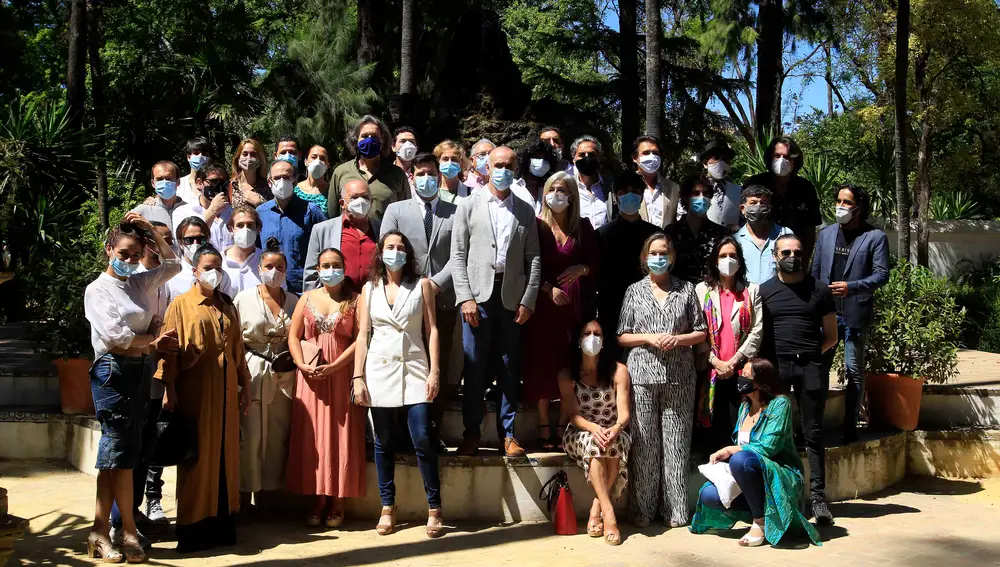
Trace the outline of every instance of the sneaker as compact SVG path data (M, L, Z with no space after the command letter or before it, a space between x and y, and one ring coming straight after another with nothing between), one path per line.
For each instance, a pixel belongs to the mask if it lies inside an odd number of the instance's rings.
M834 519L825 500L814 500L812 503L812 512L817 524L821 526L830 526L834 525Z
M168 519L163 511L160 500L157 499L153 500L147 500L146 515L149 521L157 523L166 523Z
M124 531L123 529L112 526L110 530L110 538L113 546L121 548L123 544ZM142 549L147 552L151 549L152 545L151 541L139 531L137 530L138 541Z

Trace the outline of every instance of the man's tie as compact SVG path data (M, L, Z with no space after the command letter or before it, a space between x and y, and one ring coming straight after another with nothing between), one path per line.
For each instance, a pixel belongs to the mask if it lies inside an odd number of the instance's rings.
M429 247L430 247L430 243L433 223L433 212L431 203L427 202L425 204L424 227L426 239Z

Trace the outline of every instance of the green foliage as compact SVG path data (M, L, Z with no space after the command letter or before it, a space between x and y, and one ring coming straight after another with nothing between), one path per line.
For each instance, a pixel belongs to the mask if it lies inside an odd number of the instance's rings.
M763 135L756 138L755 148L751 148L743 138L738 138L732 142L732 146L736 152L736 157L732 166L731 176L733 180L742 185L745 180L752 176L769 171L770 167L765 160L764 154L769 143L775 135L773 129L767 128Z
M983 218L980 206L969 191L958 191L953 193L937 193L933 195L930 207L931 218L938 220L975 220Z
M989 257L976 261L962 259L956 266L955 284L957 296L956 301L966 312L962 336L962 344L967 348L991 352L1000 353L1000 258Z
M816 189L820 201L822 213L826 222L831 223L835 221L835 209L836 205L833 192L835 187L843 183L842 173L828 159L821 156L808 155L805 159L801 175L811 182Z

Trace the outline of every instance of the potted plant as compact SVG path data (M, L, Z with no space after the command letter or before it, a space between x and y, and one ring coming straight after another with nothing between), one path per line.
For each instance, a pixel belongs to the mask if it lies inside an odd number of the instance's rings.
M906 431L914 430L917 425L924 382L944 383L957 372L957 352L965 311L956 305L954 288L944 279L936 276L926 268L901 260L891 271L888 283L874 294L875 314L868 336L866 360L866 388L869 406L869 420L874 424L890 425ZM838 363L841 377L843 377L843 357L839 356Z

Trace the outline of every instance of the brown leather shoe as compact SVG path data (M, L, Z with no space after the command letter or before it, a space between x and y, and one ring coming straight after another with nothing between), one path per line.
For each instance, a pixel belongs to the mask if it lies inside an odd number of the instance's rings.
M526 450L520 446L516 439L512 437L506 437L504 443L504 449L507 457L524 457L526 454Z
M457 448L456 453L459 456L474 456L478 453L479 447L479 439L471 437L464 437L462 441Z

